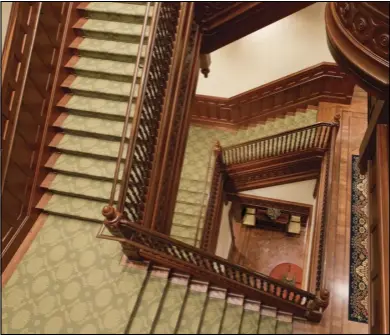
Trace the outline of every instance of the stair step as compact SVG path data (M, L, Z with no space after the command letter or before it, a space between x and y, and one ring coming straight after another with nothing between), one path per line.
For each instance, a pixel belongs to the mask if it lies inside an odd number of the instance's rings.
M278 312L277 317L276 330L276 334L292 334L293 332L293 321L292 314L285 313L281 312Z
M208 193L204 192L200 193L201 192L192 192L180 189L179 189L177 197L177 202L193 203L199 205L207 205L208 201Z
M240 334L256 334L258 333L260 317L260 304L259 302L245 301L243 314L240 332Z
M75 53L81 56L93 58L103 59L107 59L115 61L128 62L135 62L138 53L139 45L135 43L131 43L123 42L112 40L108 40L102 41L101 39L97 39L86 37L79 37L81 36L75 38L72 42L69 47ZM147 47L143 46L142 55L144 55Z
M276 309L268 306L262 306L260 313L260 317L259 334L275 334L276 332L277 314Z
M110 119L120 121L124 121L128 102L124 102L111 100L88 97L76 95L66 94L60 101L56 107L65 108L69 113L97 118ZM133 103L131 107L131 111L130 115L131 119L134 115L135 104Z
M77 75L93 78L110 80L126 82L132 82L135 71L135 64L133 63L124 62L102 59L93 58L81 56L73 56L65 66L68 69ZM142 73L142 69L140 67L137 74L139 79Z
M56 171L71 175L94 178L100 180L106 180L110 181L113 180L116 164L116 162L114 161L99 159L67 154L63 153L64 154L53 154L45 165L46 167ZM119 176L119 180L121 178L123 170L123 164L121 164Z
M195 242L193 238L187 238L176 236L170 235L170 237L177 240L190 245L193 246L199 247L201 241L199 240L195 240Z
M103 208L107 203L106 202L96 201L88 199L84 199L60 195L58 194L53 194L48 202L46 206L38 205L37 208L39 209L43 209L46 213L78 219L91 221L92 222L103 223L104 218L101 212ZM47 194L48 197L50 194Z
M82 18L74 24L73 28L82 36L84 36L104 40L113 40L118 41L135 43L139 43L142 30L142 24L135 23L119 22L110 21L93 19L88 19ZM145 35L147 38L149 31L149 27L146 27Z
M92 19L93 19L122 22L133 22L142 24L144 19L145 13L145 6L137 4L132 4L116 2L82 2L77 8L81 11L83 16Z
M240 330L241 320L242 322L243 307L244 297L240 296L229 294L227 299L227 303L222 324L221 330L221 334L238 334Z
M171 231L171 235L176 237L180 237L194 240L197 232L197 228L195 227L181 227L174 225L172 225ZM200 238L198 237L197 237L198 239Z
M221 326L226 305L226 291L222 290L210 290L209 295L204 313L204 315L201 326L200 330L200 334L219 334Z
M189 179L188 179L181 177L179 187L180 190L185 190L185 191L201 193L204 192L206 182L204 181L200 181Z
M112 187L112 182L95 180L82 177L79 177L68 175L49 173L41 185L42 188L48 189L51 193L63 195L70 197L75 197L108 202L109 200ZM120 185L118 184L117 186L115 199L117 199L119 194Z
M188 278L173 276L169 282L165 296L161 306L159 314L155 321L155 326L153 330L153 334L174 334L174 332L180 317L182 306L184 304L188 289Z
M49 145L51 148L55 148L55 150L69 154L100 159L104 159L109 160L116 161L119 151L120 142L116 141L100 139L91 137L79 136L71 134L57 134ZM125 159L126 155L127 145L125 142L122 158Z
M129 334L150 334L153 324L158 312L160 304L164 296L168 282L168 273L159 270L155 273L151 273L138 302L138 306L131 318L130 326L127 332Z
M183 214L198 216L205 216L206 211L207 209L205 205L194 204L190 203L185 203L177 202L175 208L175 212L177 212Z
M108 120L64 113L62 113L54 123L53 126L60 128L66 133L91 137L100 138L108 140L113 140L120 141L122 137L122 133L124 124L120 121ZM131 125L129 125L127 135L130 136L131 129Z
M70 91L77 94L94 98L104 98L112 100L119 101L128 102L131 88L131 84L117 81L84 77L71 75L62 83L61 87ZM136 98L138 93L138 86L137 84L134 93L134 98Z
M207 284L195 283L191 283L187 298L183 307L182 313L176 333L179 334L198 334L202 319L205 306L207 299L207 292L208 288Z
M178 212L175 210L173 218L173 225L187 226L190 227L197 227L199 221L200 221L198 215L189 215ZM204 219L200 220L204 222ZM203 223L201 223L201 226L203 226Z

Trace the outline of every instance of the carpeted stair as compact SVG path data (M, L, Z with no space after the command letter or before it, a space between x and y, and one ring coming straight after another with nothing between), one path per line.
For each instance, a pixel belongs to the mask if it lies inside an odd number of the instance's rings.
M134 74L135 64L146 7L142 3L84 2L77 7L83 16L73 27L77 36L70 46L70 50L73 55L65 66L69 75L61 85L65 95L56 106L60 114L53 127L57 134L49 145L54 152L45 165L51 172L40 186L48 191L37 206L47 213L102 223L101 209L107 204L110 195L127 106ZM134 101L132 101L131 118L134 111ZM126 135L130 136L131 126ZM142 75L140 69L136 76ZM136 87L134 100L136 99L137 91ZM115 197L118 197L119 186Z
M241 334L292 334L292 316L243 297L167 269L144 263L128 262L123 259L119 243L95 238L98 227L95 223L52 215L48 215L42 228L8 282L3 289L2 333L82 334L80 333L101 334L129 333L134 334Z
M264 123L238 130L237 132L227 131L220 129L213 129L191 125L190 129L185 153L183 166L173 220L173 223L170 235L174 238L195 246L199 246L201 241L203 231L203 227L208 200L208 193L211 186L210 182L212 177L213 169L213 165L208 163L214 159L212 150L217 140L221 143L222 147L240 143L264 137L316 123L317 109L315 106L309 106L307 110L298 109L295 113L287 115L283 118L269 119Z

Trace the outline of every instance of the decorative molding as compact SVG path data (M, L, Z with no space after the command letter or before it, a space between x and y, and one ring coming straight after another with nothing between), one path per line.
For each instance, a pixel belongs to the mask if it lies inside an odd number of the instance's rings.
M337 64L324 62L287 76L230 98L223 98L211 96L197 95L191 111L192 123L226 127L235 129L264 121L271 117L282 117L288 113L294 113L299 108L306 109L308 105L316 105L320 102L333 102L343 104L350 104L355 83L351 76L347 75Z
M300 10L314 3L315 2L286 2L282 6L275 2L195 2L195 19L201 27L203 32L203 36L201 48L201 53L209 53L222 47L279 20Z
M360 86L374 94L384 96L388 94L389 78L389 11L387 2L382 3L378 2L331 2L327 4L325 13L328 42L329 49L336 60L345 70L353 74Z

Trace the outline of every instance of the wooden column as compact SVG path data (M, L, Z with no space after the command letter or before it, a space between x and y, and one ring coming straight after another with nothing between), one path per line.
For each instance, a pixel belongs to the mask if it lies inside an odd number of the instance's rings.
M389 156L388 125L380 124L376 126L376 151L372 160L368 162L369 194L369 267L369 325L370 333L379 333L384 334L389 333Z

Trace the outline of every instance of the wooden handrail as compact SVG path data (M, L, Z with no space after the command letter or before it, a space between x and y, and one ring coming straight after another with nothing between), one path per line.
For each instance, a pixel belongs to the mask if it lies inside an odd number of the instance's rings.
M123 213L128 217L131 222L142 222L145 208L145 200L147 196L150 176L155 153L156 142L158 138L160 122L162 117L164 101L167 96L166 88L172 62L172 57L175 44L181 7L181 3L174 3L158 3L154 5L154 11L148 36L143 71L138 89L138 94L130 135L128 129L132 104L135 92L137 76L141 63L149 17L150 3L146 7L145 15L133 78L133 82L128 103L120 147L109 205L103 209L103 214L109 221L114 214ZM121 182L118 202L115 211L112 210L119 173L121 166L125 141L129 141Z
M105 225L114 236L98 236L106 239L115 240L125 245L138 249L141 256L146 259L168 266L177 270L196 275L200 279L207 280L212 284L227 288L233 292L241 293L252 299L257 299L268 305L274 306L281 310L292 313L296 316L319 322L322 315L322 309L327 303L318 295L308 292L244 267L232 263L220 257L171 238L165 235L128 221L124 216L110 222L106 221Z
M311 125L283 132L269 136L254 140L226 147L222 149L223 160L226 166L229 166L233 164L241 164L249 161L272 157L292 152L302 151L312 149L327 149L329 143L330 129L339 125L335 122L331 123L322 122Z

